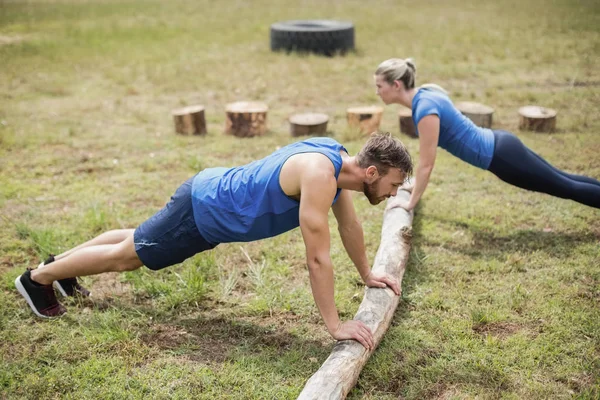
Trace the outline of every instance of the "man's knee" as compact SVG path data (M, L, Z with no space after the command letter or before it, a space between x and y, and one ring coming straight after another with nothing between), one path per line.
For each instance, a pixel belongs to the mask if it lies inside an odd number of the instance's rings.
M113 261L114 259L113 267L115 271L120 272L132 271L140 268L143 264L139 258L135 249L132 236L131 236L126 239L120 243L116 245L113 251Z
M133 258L126 260L121 260L115 264L115 268L117 272L124 272L131 271L135 270L139 268L143 265L141 261L136 257L134 260Z

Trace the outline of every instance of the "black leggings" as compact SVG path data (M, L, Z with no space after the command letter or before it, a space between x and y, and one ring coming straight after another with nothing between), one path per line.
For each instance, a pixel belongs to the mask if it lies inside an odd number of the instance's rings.
M495 142L495 148L492 160L488 170L509 184L525 189L545 193L561 198L570 199L595 208L600 208L600 181L584 176L569 174L554 167L527 147L514 135L506 131L494 130Z

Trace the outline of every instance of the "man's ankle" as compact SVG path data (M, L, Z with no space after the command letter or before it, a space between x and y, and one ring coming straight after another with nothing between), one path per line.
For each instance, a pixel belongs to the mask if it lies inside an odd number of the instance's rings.
M36 285L41 286L46 286L52 284L52 281L45 283L45 281L42 277L38 276L40 275L40 271L36 270L32 270L30 274L31 281Z

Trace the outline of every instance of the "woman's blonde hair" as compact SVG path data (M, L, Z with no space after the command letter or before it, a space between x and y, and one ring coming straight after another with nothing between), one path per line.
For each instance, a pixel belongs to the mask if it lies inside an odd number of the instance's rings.
M403 82L406 89L413 89L415 84L416 68L414 62L411 58L405 59L393 58L382 62L378 67L374 75L382 76L385 81L391 85L396 81L400 81Z
M412 58L403 59L395 58L391 58L381 63L376 70L375 75L383 77L383 78L388 84L393 85L394 81L398 81L402 82L407 90L415 88L416 67ZM447 91L440 86L431 83L421 85L422 88L427 88L440 91L448 95Z

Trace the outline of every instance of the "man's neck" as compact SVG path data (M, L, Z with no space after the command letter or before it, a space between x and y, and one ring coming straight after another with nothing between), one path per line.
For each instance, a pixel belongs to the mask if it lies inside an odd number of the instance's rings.
M364 171L358 164L355 156L348 156L346 157L342 157L342 165L339 176L337 182L338 188L342 189L346 189L356 191L363 191L363 179Z

